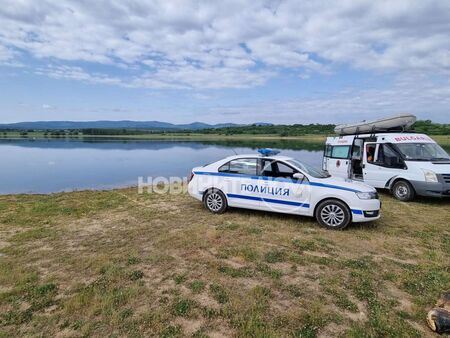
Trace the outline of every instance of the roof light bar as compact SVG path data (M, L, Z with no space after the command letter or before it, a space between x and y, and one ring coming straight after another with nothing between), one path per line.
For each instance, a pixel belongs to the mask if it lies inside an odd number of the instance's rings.
M263 156L272 156L277 155L281 151L268 148L262 148L257 151Z

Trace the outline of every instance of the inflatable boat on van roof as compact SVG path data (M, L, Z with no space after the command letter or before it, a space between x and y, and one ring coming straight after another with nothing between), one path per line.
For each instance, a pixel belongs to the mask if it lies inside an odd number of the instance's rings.
M408 130L416 121L416 116L412 114L408 113L404 113L371 121L365 121L354 123L337 125L334 130L336 134L342 135L346 135L378 132L395 130L400 131Z

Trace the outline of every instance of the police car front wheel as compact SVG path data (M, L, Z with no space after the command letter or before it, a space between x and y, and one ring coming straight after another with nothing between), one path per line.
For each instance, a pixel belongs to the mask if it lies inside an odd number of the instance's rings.
M351 215L349 209L346 204L338 200L325 200L319 204L316 210L316 218L319 223L323 226L329 229L336 229L336 230L345 228L351 221Z
M205 206L210 212L219 214L225 212L227 208L227 202L224 194L219 190L215 189L211 189L205 193L203 201Z

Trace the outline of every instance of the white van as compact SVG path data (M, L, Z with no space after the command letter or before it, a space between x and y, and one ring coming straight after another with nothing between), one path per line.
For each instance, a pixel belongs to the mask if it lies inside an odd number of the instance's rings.
M348 178L364 182L376 188L389 189L396 198L403 201L412 200L416 195L441 197L450 196L450 157L445 150L427 135L408 132L378 132L374 133L347 135L332 137L327 137L323 160L323 169L333 176Z

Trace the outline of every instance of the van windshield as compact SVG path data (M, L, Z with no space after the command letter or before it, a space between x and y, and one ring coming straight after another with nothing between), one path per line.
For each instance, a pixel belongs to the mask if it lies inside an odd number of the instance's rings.
M431 161L450 160L450 157L444 149L435 143L396 143L395 145L402 155L404 160L417 161Z
M311 176L317 178L326 178L331 176L327 173L323 171L301 162L297 160L288 160L287 162L302 170Z

